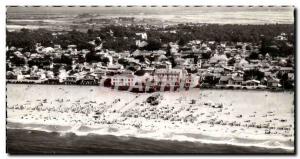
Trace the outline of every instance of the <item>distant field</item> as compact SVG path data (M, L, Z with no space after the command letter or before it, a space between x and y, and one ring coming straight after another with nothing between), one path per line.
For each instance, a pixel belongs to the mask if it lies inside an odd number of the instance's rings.
M136 7L130 8L119 8L115 7L107 8L103 7L89 8L81 8L77 7L65 10L64 7L60 8L43 7L39 8L27 7L18 7L14 8L8 8L7 13L7 30L17 30L23 27L29 29L46 28L56 30L73 29L71 28L81 29L85 29L95 25L95 27L99 27L103 25L114 24L147 24L158 25L167 24L190 23L225 24L290 24L294 24L294 13L292 7L280 8L245 8L241 9L236 7L234 8L227 8L223 7L219 8L194 8L196 7L186 8L182 7L176 8L149 8ZM135 21L130 21L122 20L117 22L109 21L113 18L117 18L120 17L133 17Z

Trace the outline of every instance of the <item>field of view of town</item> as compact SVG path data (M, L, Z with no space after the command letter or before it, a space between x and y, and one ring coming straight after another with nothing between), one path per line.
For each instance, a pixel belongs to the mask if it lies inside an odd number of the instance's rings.
M190 148L177 153L239 153L243 152L258 153L292 153L294 146L294 100L295 78L295 58L294 11L292 7L255 7L251 8L201 7L160 7L152 9L140 7L92 7L88 8L80 7L69 8L65 7L7 7L6 47L6 68L8 124L8 151L14 153L37 152L33 150L23 150L13 143L28 144L30 136L21 140L14 134L23 133L11 128L38 130L41 124L69 126L73 128L41 127L52 132L73 132L75 125L76 135L89 132L104 135L126 136L151 139L194 142L228 144L236 146L229 151L221 149L197 149ZM40 151L54 151L58 153L72 153L71 149L79 144L74 142L70 149L54 149L50 146ZM161 150L153 150L153 153L170 153L177 152L161 148ZM251 145L259 148L243 150L238 145ZM92 149L91 153L102 153L96 149ZM93 127L83 131L83 126ZM155 147L148 147L150 154ZM80 149L83 154L90 152ZM132 150L127 153L140 153ZM104 131L104 127L109 129Z
M259 25L231 25L195 24L172 24L164 23L151 25L152 21L158 23L156 19L139 20L132 17L103 17L97 18L97 15L85 13L76 15L76 23L68 24L69 28L56 28L55 25L69 23L63 15L50 15L50 19L40 19L46 15L35 15L30 19L8 19L8 25L21 25L12 31L7 30L7 76L8 82L14 82L69 84L87 84L98 85L101 78L108 86L117 84L121 86L134 85L138 82L146 84L146 80L158 82L165 76L174 74L174 78L166 78L163 82L167 84L179 82L182 77L193 76L192 80L186 81L186 85L191 81L199 87L254 89L293 89L294 85L294 34L294 24L287 25L281 24ZM26 29L26 24L35 25L35 30ZM45 27L54 22L54 29L42 29ZM86 25L84 32L81 24Z

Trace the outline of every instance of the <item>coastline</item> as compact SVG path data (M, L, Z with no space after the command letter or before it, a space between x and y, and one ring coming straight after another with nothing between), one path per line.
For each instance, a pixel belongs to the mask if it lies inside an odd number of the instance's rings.
M20 123L7 121L7 125L8 125L6 130L8 134L12 131L25 131L30 134L33 131L39 132L43 133L56 134L61 137L70 136L82 137L93 136L112 136L119 139L133 138L138 139L146 140L150 140L158 142L163 141L168 142L189 143L209 145L213 146L214 145L225 146L240 147L246 149L248 148L253 149L257 149L263 153L268 153L269 151L278 150L276 153L285 153L290 154L294 153L294 143L286 140L282 140L267 138L244 138L240 136L232 137L214 136L210 134L206 134L183 132L172 132L167 135L165 135L167 132L163 134L159 134L160 132L136 129L135 131L140 133L130 134L128 133L128 129L117 128L117 127L107 125L100 128L90 127L81 125L79 126L73 127L69 125L50 125L39 123ZM257 150L251 150L254 152ZM132 132L134 130L129 130Z
M293 117L293 113L290 112L293 105L289 105L282 107L284 99L286 103L292 104L293 92L244 91L214 90L203 90L193 89L188 91L176 92L160 92L163 102L157 106L153 106L143 103L147 98L156 93L142 94L138 95L134 93L121 91L114 91L108 88L98 87L90 86L92 87L64 86L61 85L50 87L39 85L8 85L7 114L8 129L13 128L41 131L54 132L61 134L73 133L77 136L88 136L91 134L121 136L131 137L154 140L164 140L178 142L189 142L205 144L223 144L225 143L236 146L257 147L268 149L282 149L287 150L290 154L294 152ZM157 117L148 119L142 114L153 108L157 114L166 114L162 116L168 116L166 112L173 112L172 106L175 107L175 115L178 114L180 118L173 120ZM98 109L105 108L99 118L94 119L91 107ZM235 112L251 117L253 114L253 110L255 110L256 117L243 119ZM190 115L197 117L196 123L185 118ZM262 105L255 103L261 98L267 101ZM222 103L222 108L215 107L218 103ZM195 100L197 104L191 104L190 100ZM252 126L248 119L257 124ZM32 96L32 93L38 93L40 96ZM20 96L19 91L25 92ZM90 96L84 96L87 92ZM274 123L277 127L272 128ZM120 102L115 101L120 98ZM140 114L135 117L135 113ZM266 125L266 121L271 123ZM270 129L270 133L265 132ZM275 98L277 101L270 100ZM16 125L11 126L12 122ZM64 99L58 98L64 96ZM280 120L271 120L276 118ZM287 126L292 123L291 127Z
M7 129L7 152L12 155L31 154L84 154L82 153L91 154L167 154L171 154L175 153L180 154L223 154L272 154L291 155L295 153L295 151L278 148L268 148L252 146L242 146L238 145L205 143L184 141L160 140L156 140L144 138L140 138L123 136L105 135L90 134L85 136L78 136L72 133L69 133L62 135L56 132L47 132L35 130L13 129Z

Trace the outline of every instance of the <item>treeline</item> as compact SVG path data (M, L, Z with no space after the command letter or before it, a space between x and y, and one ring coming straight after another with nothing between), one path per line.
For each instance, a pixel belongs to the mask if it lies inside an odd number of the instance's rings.
M147 43L149 45L141 49L150 50L154 50L161 49L162 45L171 42L177 42L181 45L185 45L188 41L193 40L215 41L218 42L222 41L237 42L250 42L254 44L261 44L265 45L262 51L265 52L272 51L272 45L279 45L273 42L274 37L281 34L283 32L287 34L288 42L294 44L294 25L290 24L279 24L257 25L222 25L214 24L196 25L198 26L180 24L182 25L171 26L166 28L154 28L146 29L140 26L133 26L129 27L121 26L107 26L99 30L94 30L90 29L86 32L80 32L75 30L71 31L67 31L62 34L52 35L53 32L44 29L34 30L22 29L18 32L11 32L7 31L7 36L6 41L8 46L13 46L24 49L24 51L33 51L35 44L39 42L44 46L53 46L54 44L58 44L65 48L71 44L77 45L78 49L91 49L93 46L87 42L95 39L97 37L101 37L103 44L103 48L117 51L132 50L136 50L135 40L142 39L134 33L138 32L146 32L148 36ZM177 33L169 32L173 30ZM285 50L278 50L280 52Z
M278 24L256 25L248 25L228 24L224 25L212 24L206 24L201 26L197 26L183 25L182 24L177 27L169 27L168 30L173 30L177 28L178 32L180 38L187 38L188 40L193 39L199 39L207 41L215 41L219 42L221 41L240 42L244 42L259 43L262 35L268 40L272 39L276 36L283 32L288 35L288 39L292 44L294 39L291 33L294 33L294 25L290 24Z

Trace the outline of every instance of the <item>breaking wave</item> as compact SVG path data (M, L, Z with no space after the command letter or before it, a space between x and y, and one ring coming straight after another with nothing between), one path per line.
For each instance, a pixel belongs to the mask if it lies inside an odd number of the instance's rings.
M80 125L72 126L74 127L68 126L49 125L35 124L24 124L12 122L7 122L7 129L21 129L42 131L51 133L54 132L58 133L62 136L75 135L79 136L98 135L110 135L117 136L119 139L124 141L129 140L130 137L143 138L155 140L169 140L185 142L185 141L192 142L197 142L209 144L225 144L239 146L252 147L252 146L272 149L277 148L284 149L290 151L294 151L294 141L288 140L289 139L284 140L272 139L252 139L236 137L219 137L200 134L184 133L164 132L144 130L137 128L119 128L106 126L104 127L92 127Z

